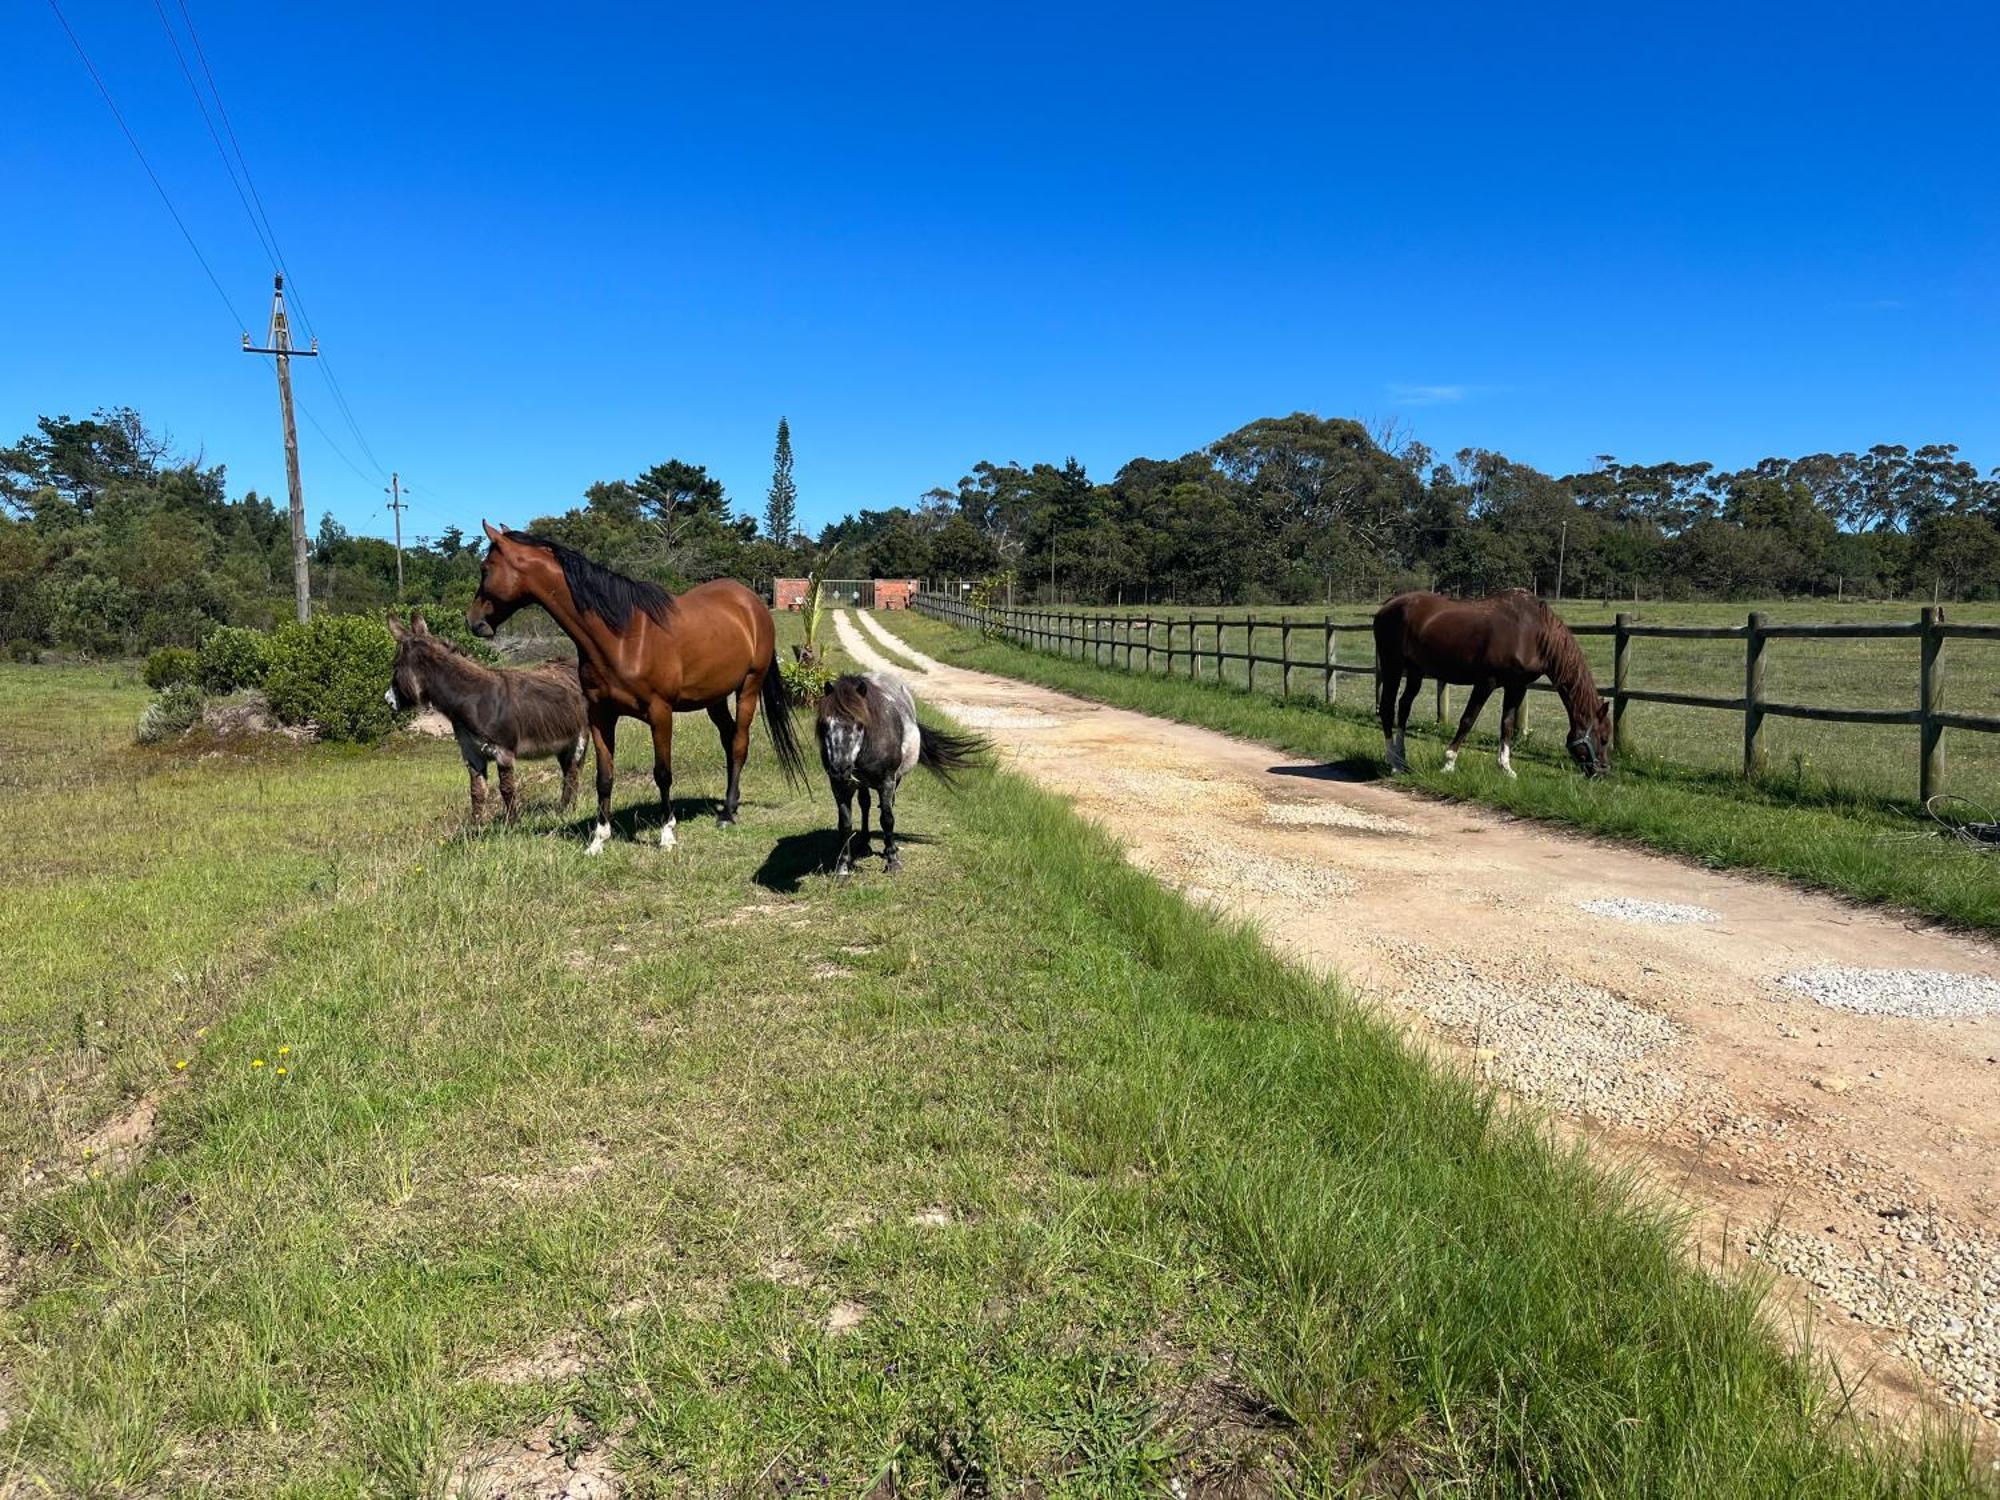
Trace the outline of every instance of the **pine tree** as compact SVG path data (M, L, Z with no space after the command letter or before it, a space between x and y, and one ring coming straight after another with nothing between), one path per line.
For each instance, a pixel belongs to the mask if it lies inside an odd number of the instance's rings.
M793 460L788 421L781 416L777 430L773 477L768 496L766 514L766 529L769 539L781 546L789 546L793 542L796 530L796 489L792 476Z

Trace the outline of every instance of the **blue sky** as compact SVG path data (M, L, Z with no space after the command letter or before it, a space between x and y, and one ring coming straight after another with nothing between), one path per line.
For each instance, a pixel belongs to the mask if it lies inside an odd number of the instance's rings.
M1990 6L1490 7L626 7L188 4L281 245L374 460L348 430L318 372L298 369L299 391L327 434L300 424L308 509L385 533L378 463L414 485L408 531L525 519L575 502L584 486L673 455L710 466L742 509L760 512L777 416L792 421L803 522L910 500L980 460L1080 458L1101 478L1131 455L1175 456L1268 412L1399 417L1437 450L1482 445L1559 472L1603 454L1747 463L1767 454L1953 440L1983 469L2000 463L2000 130L1985 85L2000 26ZM232 487L283 494L272 379L180 237L43 0L0 20L11 69L0 107L0 172L8 186L0 439L28 429L37 413L127 403L230 468ZM66 13L239 311L262 341L270 272L152 7L136 0L62 0Z

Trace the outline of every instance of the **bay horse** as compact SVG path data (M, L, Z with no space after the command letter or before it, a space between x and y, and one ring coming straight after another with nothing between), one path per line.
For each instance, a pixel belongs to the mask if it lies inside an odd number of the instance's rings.
M739 806L741 769L747 757L751 726L760 701L778 760L788 779L803 785L807 768L792 718L792 697L778 667L773 619L762 598L730 578L700 584L675 597L659 585L623 576L554 540L481 523L490 542L477 592L466 613L469 629L484 638L526 603L542 606L578 647L578 674L596 757L597 821L587 853L599 854L609 839L617 721L622 717L640 718L650 726L662 816L659 845L666 849L676 843L671 797L671 753L675 711L706 710L720 734L728 769L720 826L733 825Z
M587 736L586 707L573 664L553 663L526 669L501 669L476 662L430 631L422 615L413 611L407 628L392 614L387 623L398 644L390 687L384 696L393 711L424 705L434 708L449 720L470 776L471 811L475 823L485 817L488 766L497 762L499 792L507 823L518 820L515 768L518 759L554 756L563 774L560 809L566 813L574 803Z
M930 729L917 721L913 696L905 683L889 674L844 675L831 684L819 703L816 726L821 756L835 799L842 842L834 873L843 876L852 873L852 800L858 790L861 813L860 843L866 855L871 788L879 795L885 870L892 873L902 868L896 847L894 801L902 778L920 764L949 786L954 772L973 767L988 747L983 739Z
M1575 638L1560 618L1530 591L1516 589L1478 600L1454 600L1433 592L1407 592L1391 597L1374 616L1380 720L1391 770L1408 770L1404 752L1407 721L1424 678L1471 688L1459 726L1445 753L1444 770L1454 770L1461 747L1496 686L1503 694L1498 765L1512 778L1511 751L1528 685L1547 675L1569 715L1567 750L1588 777L1603 776L1609 765L1612 720Z

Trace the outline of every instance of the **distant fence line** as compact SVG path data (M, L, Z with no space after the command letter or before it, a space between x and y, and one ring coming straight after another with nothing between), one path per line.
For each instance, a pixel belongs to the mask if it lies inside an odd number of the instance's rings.
M1912 623L1770 624L1761 612L1750 612L1743 626L1641 625L1622 612L1612 624L1571 624L1574 635L1613 637L1613 680L1605 696L1613 706L1615 747L1629 749L1625 710L1635 702L1731 712L1743 717L1743 774L1755 777L1765 769L1764 722L1773 717L1851 724L1916 726L1920 734L1919 800L1927 801L1944 787L1944 729L2000 734L2000 716L1953 713L1944 708L1943 642L1954 639L2000 640L2000 624L1948 624L1941 609L1926 606ZM958 598L927 592L916 595L913 607L935 619L999 634L1024 646L1128 671L1173 677L1182 661L1189 680L1204 681L1203 663L1213 663L1212 680L1221 682L1225 662L1242 662L1250 684L1259 664L1279 669L1279 696L1292 697L1295 672L1317 680L1320 698L1334 704L1340 676L1379 677L1373 655L1371 623L1226 616L1170 616L1069 612L993 606L983 610ZM1764 692L1764 654L1767 641L1792 638L1837 639L1914 638L1921 642L1916 707L1909 709L1843 708L1769 701ZM1630 642L1637 638L1730 639L1745 642L1744 694L1728 697L1642 689L1630 685ZM1371 637L1366 657L1340 661L1339 637L1357 634ZM1258 629L1279 632L1279 655L1259 654L1254 647ZM1290 647L1295 634L1317 643L1318 656L1294 657ZM1448 719L1448 687L1437 684L1437 719ZM1243 631L1243 651L1226 650L1226 630ZM1201 646L1196 635L1203 626L1214 631L1213 646ZM1550 683L1536 682L1533 691L1555 692Z

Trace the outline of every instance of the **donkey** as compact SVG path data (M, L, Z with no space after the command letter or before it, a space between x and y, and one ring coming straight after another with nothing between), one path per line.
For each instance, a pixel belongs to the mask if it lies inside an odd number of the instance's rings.
M498 669L477 663L431 632L421 614L413 611L407 628L392 615L387 623L398 644L391 685L384 697L393 711L424 705L435 708L450 720L470 777L471 812L475 823L485 817L487 766L497 761L500 796L508 824L518 821L515 765L518 758L555 757L562 771L561 811L568 812L575 799L587 735L585 703L574 664L552 663L529 669Z
M1454 770L1461 747L1496 685L1503 694L1498 766L1512 778L1511 751L1527 686L1546 674L1570 716L1566 749L1588 777L1602 776L1608 769L1612 728L1608 708L1597 691L1580 647L1564 622L1531 592L1515 589L1485 599L1458 601L1432 592L1408 592L1391 597L1374 617L1380 718L1391 770L1406 771L1405 731L1413 703L1425 677L1471 687L1460 725L1445 754L1444 770Z
M989 747L984 739L930 729L918 722L912 693L901 680L888 674L844 675L831 684L818 705L817 732L821 756L836 802L842 844L833 873L843 877L853 872L851 800L859 790L862 852L866 855L871 788L880 796L885 871L896 872L901 868L895 837L894 801L901 779L920 763L949 787L955 772L975 766Z

